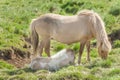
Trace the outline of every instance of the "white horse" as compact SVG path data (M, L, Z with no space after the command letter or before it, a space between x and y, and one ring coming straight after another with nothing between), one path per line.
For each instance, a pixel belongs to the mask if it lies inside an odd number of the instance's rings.
M50 55L50 40L51 38L62 43L69 44L77 42L81 42L80 47L78 61L78 65L81 61L81 58L85 44L86 44L87 48L87 54L88 52L87 59L89 62L90 60L90 41L92 38L96 38L97 40L97 44L98 52L102 59L106 59L108 54L111 50L111 45L108 39L103 20L101 18L96 12L89 10L81 10L77 15L69 16L64 16L56 14L47 14L43 15L38 18L34 19L31 23L30 28L31 26L31 38L33 49L33 53L36 54L37 54L37 50L39 41L39 36L41 39L39 49L40 56L41 54L42 56L43 48L45 48L45 51L49 57Z
M43 57L38 57L32 60L30 64L30 68L33 70L45 69L48 70L53 71L54 70L55 71L63 67L70 65L74 65L75 55L74 51L70 49L64 49L62 50L56 54L50 57L45 57L47 58Z

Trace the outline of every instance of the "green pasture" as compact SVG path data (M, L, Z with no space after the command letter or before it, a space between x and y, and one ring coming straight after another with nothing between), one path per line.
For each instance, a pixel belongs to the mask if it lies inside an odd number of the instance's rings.
M22 50L28 50L23 47L26 42L22 40L26 37L30 35L30 31L29 27L31 20L38 17L43 14L48 13L55 13L63 15L74 15L81 10L86 9L94 10L96 12L101 16L105 23L105 27L108 34L110 34L115 31L120 29L120 0L0 0L0 49L9 48L12 46L16 47ZM117 40L113 42L113 48L109 55L108 59L106 60L102 60L99 56L95 47L92 47L91 52L91 62L87 62L86 59L86 48L84 51L82 59L82 65L78 66L73 66L65 67L55 72L51 72L44 70L33 71L28 68L28 63L24 68L20 69L17 68L12 65L7 63L4 61L0 60L0 80L120 80L120 40ZM71 45L67 45L54 41L51 42L52 49L51 53L54 53L64 48L71 48L75 50L76 52L76 58L78 54L79 44L80 43L76 43ZM91 40L92 43L96 42L96 40ZM46 56L45 53L44 56ZM77 64L77 59L76 62Z

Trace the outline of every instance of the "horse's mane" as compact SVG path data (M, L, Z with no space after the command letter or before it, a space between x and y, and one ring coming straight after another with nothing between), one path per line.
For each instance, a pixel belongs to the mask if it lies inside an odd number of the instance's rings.
M111 48L111 45L108 39L107 33L106 33L105 29L105 25L101 17L96 13L94 13L94 17L95 16L93 20L94 20L94 26L99 26L97 27L93 27L96 28L97 32L97 36L98 34L97 39L98 39L100 43L98 43L98 46L100 46L101 44L102 48L101 46L102 50L110 52ZM101 26L101 27L100 28L100 26Z
M83 15L89 15L94 13L94 11L92 10L81 10L83 11L79 11L77 14L78 16Z

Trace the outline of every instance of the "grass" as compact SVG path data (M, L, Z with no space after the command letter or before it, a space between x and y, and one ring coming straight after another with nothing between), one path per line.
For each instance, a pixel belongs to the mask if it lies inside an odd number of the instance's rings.
M92 60L89 64L88 62L83 64L79 66L73 66L65 67L61 69L58 71L54 72L50 72L46 70L42 70L34 71L28 68L29 67L25 67L21 69L19 69L15 68L11 65L7 63L1 64L1 65L5 67L3 68L1 68L0 71L0 79L3 80L7 80L5 79L12 80L38 80L36 79L43 80L114 80L112 79L117 80L119 80L120 78L120 71L119 66L120 68L119 61L120 60L118 55L120 54L118 53L114 54L110 54L108 59L107 60L103 60L98 57L98 56L95 58L91 56ZM8 66L4 66L5 65L10 65ZM118 51L120 50L118 49L117 49ZM10 67L12 66L12 68ZM113 50L114 52L114 49ZM119 59L116 59L117 58Z
M119 75L120 73L120 69L116 68L117 69L112 69L109 73L108 75L110 76Z
M25 43L26 42L22 41L23 37L31 35L30 34L29 25L32 19L46 13L55 13L63 15L73 15L83 9L91 9L98 13L101 16L105 23L106 27L105 27L108 34L112 33L116 30L120 29L120 10L119 6L120 2L119 0L91 0L93 1L87 0L79 0L81 1L75 0L0 0L0 49L8 48L12 46L22 49L24 49L23 47ZM92 47L91 52L91 62L86 62L86 48L84 51L82 59L82 65L78 66L71 66L63 68L58 71L54 72L51 72L44 70L33 71L26 67L22 69L18 69L11 65L5 62L0 60L0 80L119 80L120 78L120 62L119 64L120 58L119 59L120 53L120 48L119 50L120 45L120 41L119 40L115 41L113 47L115 48L110 52L109 57L107 60L102 60L97 53L97 49ZM70 45L61 44L61 43L54 41L52 41L52 49L51 49L53 54L54 53L64 48L69 48L74 49L78 54L79 47L79 43L74 44ZM44 56L46 56L45 53ZM76 56L78 55L77 53Z
M15 69L15 67L14 66L9 64L4 61L0 60L0 69Z
M1 0L0 3L0 22L0 42L1 46L0 47L9 47L13 45L20 48L25 44L21 42L21 38L25 36L28 36L30 33L29 29L29 25L32 19L37 17L43 14L51 12L54 13L56 13L64 15L71 15L75 14L79 11L83 9L91 9L95 11L100 14L104 21L105 21L106 25L106 27L107 33L111 33L114 30L119 29L120 16L119 15L119 9L118 5L120 2L119 0L116 1L114 0L111 1L107 0L96 1L98 0L91 1L87 0L86 1L82 0L81 1L73 0L72 1L66 0L57 0L59 1L51 0L52 1L47 0L43 0L39 1L35 0L34 1L30 0L26 1L23 0L19 1L11 0L7 1ZM117 16L115 15L113 14L117 14ZM42 4L43 3L45 4Z

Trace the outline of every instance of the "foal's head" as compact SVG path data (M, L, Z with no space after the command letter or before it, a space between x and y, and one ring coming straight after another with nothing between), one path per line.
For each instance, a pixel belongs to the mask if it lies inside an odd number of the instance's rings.
M75 63L75 52L71 49L67 49L67 51L66 51L69 58L69 60L70 62L68 63L73 64Z

